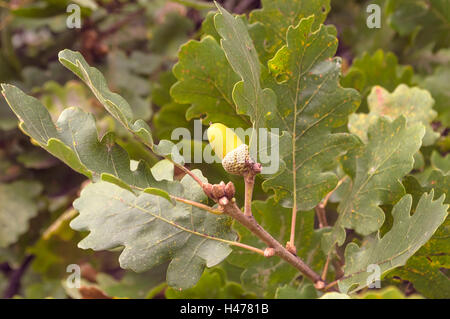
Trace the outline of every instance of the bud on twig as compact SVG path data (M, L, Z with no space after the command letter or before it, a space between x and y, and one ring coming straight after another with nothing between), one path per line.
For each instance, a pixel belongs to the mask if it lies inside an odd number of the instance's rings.
M271 257L275 255L275 251L274 248L269 247L265 249L264 252L264 257Z
M219 199L225 196L225 184L214 184L216 185L212 185L212 194L214 199Z
M225 194L227 198L231 200L235 195L235 187L233 183L232 182L228 182L225 187Z

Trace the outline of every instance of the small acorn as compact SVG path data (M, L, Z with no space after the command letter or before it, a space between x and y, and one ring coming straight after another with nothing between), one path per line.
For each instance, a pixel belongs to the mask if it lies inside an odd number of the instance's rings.
M207 133L210 144L216 154L222 161L222 165L228 173L241 176L248 172L253 167L254 161L250 158L249 147L245 144L243 144L239 137L229 128L220 123L216 123L209 126Z

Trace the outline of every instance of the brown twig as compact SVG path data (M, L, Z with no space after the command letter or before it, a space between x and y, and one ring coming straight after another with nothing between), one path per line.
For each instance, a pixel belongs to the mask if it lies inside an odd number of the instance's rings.
M347 176L339 180L339 181L334 189L326 195L324 199L315 208L319 223L319 228L329 227L328 226L328 224L326 214L326 207L330 198L335 191L340 187L347 177Z
M337 290L334 287L337 285L340 279L338 280L336 280L329 284L325 286L324 291L333 290Z
M322 272L321 278L325 281L326 279L327 274L329 265L331 258L331 252L327 255L327 259Z
M130 13L124 18L123 19L118 21L113 25L109 28L101 32L100 31L99 37L103 39L107 37L112 34L116 33L118 31L123 27L132 21L138 16L143 14L146 11L141 8L139 8L139 9Z
M250 6L254 4L254 0L243 0L234 8L233 12L238 13L236 14L241 14L248 10Z
M252 212L251 205L254 186L255 178L256 177L254 173L251 172L244 176L245 190L244 214L246 216L252 216Z
M223 214L223 211L218 210L204 204L200 203L194 201L171 195L170 197L175 200L179 202L181 202L204 210L214 214Z
M34 255L30 255L26 256L21 265L19 268L13 271L9 278L8 286L4 292L3 296L6 300L7 299L11 298L19 292L21 284L21 280L23 275L24 274L34 258Z
M203 189L204 185L203 181L191 171L189 169L182 165L178 163L177 163L170 158L168 157L165 158L167 159L171 162L178 168L191 177L192 177Z
M328 224L326 216L326 211L324 206L321 203L315 207L316 214L318 218L319 224L319 228L329 227L328 226Z
M230 202L227 206L224 207L224 213L236 220L249 230L260 239L269 247L274 249L275 254L299 270L303 274L315 283L319 283L325 286L326 284L319 275L313 270L300 258L290 252L257 223L253 216L246 216L237 206L234 202Z
M227 201L225 205L218 202L217 198L211 197L211 192L206 192L207 195L215 201L219 203L220 211L226 214L240 223L249 230L267 245L267 247L273 249L269 255L266 249L266 256L269 257L273 254L278 256L296 268L315 283L319 290L326 286L325 281L300 258L294 253L286 248L268 233L262 226L258 224L251 213L251 200L254 183L254 179L257 173L261 172L261 165L257 163L252 163L254 164L253 168L244 177L247 186L246 189L246 205L247 213L241 211L234 200ZM198 203L185 200L186 203L193 204L198 207L211 212L211 207ZM195 175L186 168L183 167L187 174L194 178ZM204 182L198 181L204 190L206 189Z

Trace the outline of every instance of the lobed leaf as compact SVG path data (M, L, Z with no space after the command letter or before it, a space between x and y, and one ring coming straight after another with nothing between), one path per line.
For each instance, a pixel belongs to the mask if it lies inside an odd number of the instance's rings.
M15 86L3 84L2 89L7 102L20 120L20 128L43 148L53 155L59 158L74 170L94 180L100 180L103 174L109 174L129 185L141 188L155 186L155 181L146 162L140 161L136 170L131 170L129 157L127 152L114 142L114 136L111 132L106 134L99 140L94 117L78 108L71 107L64 110L55 124L54 124L48 111L39 100L26 94Z
M74 207L81 213L70 224L75 230L82 231L87 230L91 232L79 243L79 247L84 249L105 250L121 246L124 247L119 259L121 267L138 272L144 271L170 260L167 272L167 281L170 286L178 288L188 288L194 285L199 279L205 267L215 266L227 257L231 251L227 243L222 240L235 240L229 218L208 213L187 204L178 203L174 205L162 197L144 193L137 196L133 193L108 182L100 182L87 186L82 192L80 198L74 202ZM196 201L201 201L205 199L205 195L199 185L189 176L185 176L181 182L170 185L169 193Z
M442 122L443 125L449 127L450 125L450 92L448 89L448 83L450 83L450 66L445 66L443 65L436 68L432 74L426 77L419 82L420 86L428 90L431 94L436 103L435 102L434 108L438 113L438 120Z
M414 162L413 155L419 150L425 130L422 124L418 124L407 126L405 118L401 116L393 122L381 117L374 125L370 126L368 134L368 143L363 147L353 152L349 156L352 166L349 173L352 180L348 185L343 198L338 207L339 216L331 232L325 235L323 241L323 249L328 252L336 244L343 245L346 236L345 228L353 229L360 234L367 235L377 231L382 225L384 221L384 211L378 206L386 204L392 204L396 202L405 194L405 190L400 181L413 167Z
M367 142L367 131L370 125L376 122L379 117L383 116L392 120L403 114L407 120L409 126L417 123L422 123L425 127L426 131L423 140L423 145L426 146L432 145L440 135L436 132L434 132L431 123L438 114L432 108L434 101L429 92L416 87L410 88L408 86L401 84L391 93L379 86L374 86L369 94L368 99L369 113L352 114L349 118L349 131L354 134L358 135L364 142Z
M400 35L404 36L408 35L412 38L416 46L420 48L430 44L436 50L442 48L448 48L450 45L450 39L449 35L450 29L450 3L446 0L433 0L429 1L423 0L389 0L388 12L390 24Z
M314 15L315 20L311 30L316 30L325 20L330 9L330 0L305 1L301 0L262 0L262 8L251 12L250 19L250 23L259 23L263 25L264 29L264 38L260 40L265 43L260 46L264 48L264 55L268 57L266 61L274 55L285 43L286 33L289 27L298 25L301 19Z
M216 29L221 37L221 44L229 63L233 69L239 76L242 80L234 85L232 96L238 113L249 115L254 129L265 127L266 120L271 117L275 109L276 101L276 97L273 91L261 86L261 67L255 47L244 22L238 17L234 17L229 13L218 5L219 12L214 19Z
M447 216L447 211L449 206L444 204L445 195L437 200L433 201L434 191L430 193L422 196L413 215L410 215L413 200L411 195L406 195L394 206L392 214L394 218L394 223L390 231L380 238L379 234L370 238L359 247L355 243L350 243L347 247L345 253L346 264L344 277L339 282L339 289L346 294L349 290L356 291L368 285L367 280L372 273L367 271L370 264L378 265L382 274L394 268L404 265L409 258L423 245L428 241L437 229L444 221Z
M18 181L8 184L0 184L0 248L6 247L16 242L20 235L24 234L27 230L29 225L29 220L37 215L38 211L38 207L37 198L42 190L42 186L40 183L33 181Z
M191 104L186 113L186 118L189 120L206 115L202 120L206 123L212 122L214 123L219 122L231 127L249 127L249 120L236 114L236 107L233 101L232 92L234 85L239 81L239 77L233 70L228 62L224 53L220 46L215 39L210 36L206 36L200 41L196 41L192 40L181 47L178 56L179 62L173 67L173 72L178 81L171 87L171 95L177 103L184 104Z
M362 56L355 58L350 68L342 79L341 82L344 87L351 87L357 89L362 95L361 111L366 111L367 109L366 98L372 90L373 86L378 85L390 91L394 90L399 85L403 83L407 85L412 85L413 70L411 66L398 65L398 59L394 53L390 52L385 53L381 48L371 55L365 52Z
M273 59L268 62L272 77L268 77L266 81L275 92L279 100L278 107L273 119L267 124L287 133L280 140L281 159L286 163L286 169L263 183L264 190L273 189L278 200L283 198L283 206L296 207L300 210L309 210L316 206L325 195L335 188L338 182L336 175L331 171L335 166L334 161L349 150L358 146L360 142L354 135L343 133L335 134L331 132L346 123L348 115L359 106L359 96L354 89L345 89L339 86L340 68L340 60L330 58L335 54L337 46L337 38L330 33L330 29L323 26L313 32L315 18L311 16L301 20L297 26L289 28L287 34L287 44L279 50Z
M399 278L403 280L409 280L414 286L414 288L427 298L449 298L450 294L450 280L445 273L445 269L450 269L450 243L448 239L450 238L450 220L447 215L446 220L436 231L429 241L423 246L409 259L405 265L389 273L388 276L395 281ZM444 204L450 204L450 198L448 195L450 192L450 175L437 171L432 171L425 184L421 185L414 176L407 176L403 182L408 193L412 194L413 198L413 210L415 210L420 198L424 192L428 192L434 189L436 198L446 194Z
M102 104L108 112L126 128L141 138L144 143L150 147L153 147L153 139L147 123L142 120L134 121L134 116L131 107L125 99L119 95L110 91L106 82L105 78L99 70L93 67L91 68L80 53L66 49L59 52L58 56L61 63L86 83L96 97Z

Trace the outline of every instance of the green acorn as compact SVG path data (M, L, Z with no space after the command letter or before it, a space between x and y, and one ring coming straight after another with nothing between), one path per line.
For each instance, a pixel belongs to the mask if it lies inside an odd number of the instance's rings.
M231 174L238 175L242 175L248 171L249 165L252 161L250 157L249 149L246 144L242 144L230 152L224 157L222 161L222 165L227 172Z

